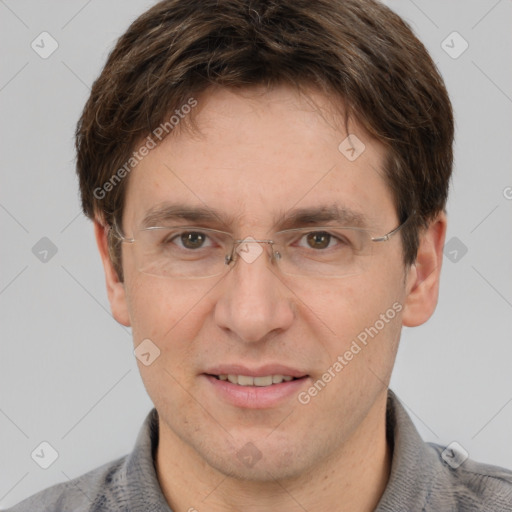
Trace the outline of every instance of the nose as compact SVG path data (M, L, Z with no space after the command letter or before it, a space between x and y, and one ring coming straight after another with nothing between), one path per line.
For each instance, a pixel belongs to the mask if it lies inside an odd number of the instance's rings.
M266 340L277 332L282 332L290 327L295 315L295 311L292 300L293 295L281 281L277 267L270 263L269 248L266 243L252 242L238 245L234 267L225 278L221 294L215 309L215 321L219 327L236 335L237 339L245 343L252 343Z

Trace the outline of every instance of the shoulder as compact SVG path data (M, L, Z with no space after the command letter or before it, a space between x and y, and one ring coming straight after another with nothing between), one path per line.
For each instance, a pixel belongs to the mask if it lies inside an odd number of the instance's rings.
M108 463L72 480L54 485L26 499L5 512L60 512L89 512L106 510L105 506L110 502L110 498L125 479L125 464L127 456Z
M394 393L390 389L388 393L387 422L387 432L388 440L393 449L391 472L386 489L377 509L380 512L408 512L412 511L435 512L512 512L512 471L499 467L477 462L468 458L468 453L456 442L450 443L447 447L424 442L404 407Z
M429 449L433 451L439 462L439 471L428 500L431 505L449 507L447 510L463 510L469 512L483 511L502 512L512 512L512 471L504 468L477 462L467 458L468 455L450 447L445 447L432 443L426 443Z
M153 455L158 443L158 415L154 408L148 415L141 428L133 451L126 456L106 464L72 480L58 484L38 493L5 512L103 512L107 510L111 512L142 512L171 511L167 503L159 485L154 463Z

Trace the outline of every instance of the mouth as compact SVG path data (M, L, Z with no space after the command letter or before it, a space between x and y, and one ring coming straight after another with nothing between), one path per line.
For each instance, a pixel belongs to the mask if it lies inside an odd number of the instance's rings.
M226 381L239 386L244 386L267 387L280 384L284 382L290 382L294 380L299 380L308 376L296 377L289 375L276 374L270 375L253 377L253 376L230 374L220 374L218 375L206 374L220 381Z
M286 366L279 363L269 363L256 368L238 364L223 364L208 368L202 375L207 386L206 393L211 393L215 398L239 408L250 409L256 409L277 408L294 399L312 378L302 370L290 366Z

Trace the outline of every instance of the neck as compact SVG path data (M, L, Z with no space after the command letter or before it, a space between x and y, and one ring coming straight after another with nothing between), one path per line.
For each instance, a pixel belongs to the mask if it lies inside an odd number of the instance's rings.
M236 511L255 512L264 509L270 512L286 510L291 512L309 510L321 511L348 510L355 512L369 512L374 511L385 489L390 471L392 454L386 439L386 424L385 420L386 398L385 393L383 399L376 403L359 428L343 446L328 458L312 466L299 477L285 480L271 479L266 482L242 481L223 474L206 463L194 449L180 439L159 419L160 435L156 459L157 474L164 496L174 512L204 512Z

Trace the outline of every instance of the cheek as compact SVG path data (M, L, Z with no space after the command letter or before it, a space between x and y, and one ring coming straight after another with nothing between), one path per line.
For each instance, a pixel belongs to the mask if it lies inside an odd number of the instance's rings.
M211 285L206 287L204 283L196 283L192 281L178 281L137 273L127 280L127 297L132 323L133 338L136 345L144 339L149 338L160 348L162 355L166 355L193 349L196 337L203 324L208 313L208 296Z
M382 290L367 283L359 276L355 276L334 280L320 294L317 290L314 294L304 294L304 303L316 313L319 319L325 323L326 327L330 328L340 337L345 338L354 334L352 330L364 325L375 316L375 312L379 310L380 304L386 301L382 294Z
M152 350L157 350L155 358L149 365L143 364L142 360L137 362L143 382L149 395L155 404L182 408L188 397L181 392L183 388L188 389L192 384L198 349L196 342L206 313L207 302L204 285L201 289L192 283L177 283L167 279L138 274L129 281L128 292L130 312L132 320L133 339L135 348L145 340L150 339Z
M338 354L348 349L353 341L359 338L368 343L360 353L365 352L363 359L370 359L380 353L395 352L401 326L401 315L405 295L402 269L394 262L383 262L382 271L375 270L356 276L333 280L325 287L323 292L308 295L304 294L305 304L315 312L319 329L330 332L331 348L328 352ZM380 343L370 343L374 340Z

